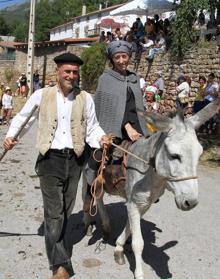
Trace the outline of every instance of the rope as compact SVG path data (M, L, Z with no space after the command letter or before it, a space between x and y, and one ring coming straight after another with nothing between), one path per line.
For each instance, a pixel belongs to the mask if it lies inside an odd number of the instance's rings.
M95 157L95 154L98 149L95 150L93 154L93 159L97 162L101 162L100 166L97 173L97 177L94 180L91 186L90 192L92 197L90 204L90 206L89 213L92 217L96 215L98 210L97 207L97 202L96 204L97 199L100 199L103 194L104 184L103 171L108 160L107 153L107 149L108 149L107 145L104 145L103 149L102 156L101 160L97 160ZM101 189L99 194L97 197L96 191L97 193L97 182ZM94 213L92 209L93 208L93 204L95 206Z
M103 176L103 171L105 168L107 160L108 162L107 152L108 146L104 144L101 161L95 158L95 154L98 149L95 150L93 154L93 158L96 162L100 162L101 163L97 173L97 177L94 180L92 184L90 189L92 198L90 204L89 214L93 217L96 215L98 210L96 201L102 197L104 190L104 184L105 182ZM115 147L119 149L125 153L145 163L145 164L150 165L151 162L149 162L125 149L117 144L113 143L113 138L110 134L109 138L110 144ZM167 176L169 177L164 177L166 180L175 182L189 180L194 179L198 179L198 176L175 177L173 177ZM120 179L116 181L115 186L118 191L119 191L116 185L122 180L126 180L125 176L126 176L125 170L126 166L126 159L124 158L123 162L124 168L123 166L123 171L124 177L121 177ZM100 192L98 196L96 194L97 186L98 182L101 188ZM94 213L92 210L94 204L95 208Z
M112 145L117 148L128 154L137 159L143 162L144 162L144 163L149 165L149 162L138 156L134 154L120 146L115 144L116 143L111 142L111 146Z
M165 177L167 180L172 182L173 180L173 182L186 181L184 180L198 179L198 176L188 176L184 177Z

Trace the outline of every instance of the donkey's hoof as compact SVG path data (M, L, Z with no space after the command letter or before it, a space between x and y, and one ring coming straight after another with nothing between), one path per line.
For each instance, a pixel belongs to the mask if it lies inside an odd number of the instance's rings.
M121 251L118 251L114 252L114 258L116 263L120 265L124 265L125 264L125 260L124 253Z
M93 234L93 225L89 224L91 225L85 227L86 236L92 236Z

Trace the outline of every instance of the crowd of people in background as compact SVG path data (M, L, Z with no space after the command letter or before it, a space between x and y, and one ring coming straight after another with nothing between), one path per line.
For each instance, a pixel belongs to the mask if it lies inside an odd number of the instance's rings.
M131 28L124 36L121 32L119 27L117 28L114 33L109 32L105 35L103 30L100 37L100 41L107 44L113 41L123 40L132 44L133 51L139 47L150 50L146 58L149 61L153 60L155 54L159 51L164 51L169 43L170 34L171 34L169 19L161 20L158 15L155 15L153 19L148 18L144 25L138 17ZM176 107L179 108L185 109L192 105L192 114L196 113L208 104L216 99L219 89L219 85L216 80L216 77L214 73L210 73L208 77L203 76L199 76L199 86L195 97L191 94L191 80L188 76L181 74L176 81ZM164 84L163 74L160 70L154 73L155 77L152 81L146 81L146 77L140 76L140 85L143 95L144 103L146 110L152 110L155 112L160 113L160 101L163 95L165 85ZM0 114L2 119L1 123L9 124L13 107L13 96L19 96L27 98L28 91L27 78L25 73L21 73L21 75L16 82L17 88L16 92L13 94L10 87L5 86L2 82L0 88ZM39 71L35 69L33 76L33 92L41 88ZM50 79L47 85L46 83L46 87L54 86L54 82Z
M188 108L192 109L191 114L195 114L210 103L214 101L218 96L219 89L219 85L216 79L216 75L214 73L210 73L207 77L203 76L199 76L198 82L199 84L198 89L193 93L191 89L191 84L192 80L189 76L182 74L177 78L176 83L176 108L183 109L186 115L189 113ZM164 81L162 71L158 71L154 74L156 75L156 79L146 82L143 76L140 75L140 85L143 95L144 104L147 111L152 111L157 113L161 113L160 106L160 101L163 95L164 89ZM213 132L216 125L216 121L220 123L220 114L216 115L215 119L212 119L203 126L202 129L205 133L211 134Z
M115 40L124 40L130 42L133 46L133 52L137 53L144 50L150 50L146 58L149 62L152 61L156 53L160 51L162 52L166 50L167 46L168 48L170 44L171 28L169 19L162 20L158 17L160 16L156 14L153 18L147 18L147 21L143 24L140 18L137 18L130 29L126 34L122 34L120 28L116 28L114 32L107 31L109 32L102 31L99 38L99 42L105 43L107 44ZM137 55L135 55L135 59L137 59Z
M117 40L124 40L132 43L135 54L134 62L139 59L140 53L145 50L147 53L146 58L150 64L154 58L156 53L163 52L170 47L172 38L172 34L171 21L176 19L172 18L171 20L167 18L161 19L157 13L151 19L149 16L144 24L139 17L133 23L129 31L127 31L125 35L121 32L120 28L116 28L114 32L106 31L108 32L102 31L99 38L99 42L105 43L107 44L112 41ZM206 23L205 15L202 10L198 15L193 25L193 30L195 33L195 41L197 41L202 37L208 41L215 39L217 43L217 52L219 52L220 46L220 24L210 18L210 20ZM210 33L205 32L206 30L210 30Z

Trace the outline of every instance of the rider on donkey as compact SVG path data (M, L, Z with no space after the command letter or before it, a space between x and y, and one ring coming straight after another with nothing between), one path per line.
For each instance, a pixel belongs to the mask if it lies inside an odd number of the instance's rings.
M131 143L136 141L142 136L146 136L150 134L146 129L146 123L137 113L137 109L144 112L144 107L139 78L135 72L128 70L128 66L129 60L132 54L132 45L126 41L120 40L118 41L114 41L109 44L107 48L107 55L112 65L112 68L105 70L103 74L100 76L95 98L95 106L98 122L99 120L100 125L106 134L111 134L115 137L114 142L117 144L121 144L126 141ZM93 157L90 157L86 168L87 188L87 195L84 204L84 211L88 213L90 206L92 196L90 192L91 185L96 176L99 164L94 161ZM100 156L99 152L96 152L96 157Z

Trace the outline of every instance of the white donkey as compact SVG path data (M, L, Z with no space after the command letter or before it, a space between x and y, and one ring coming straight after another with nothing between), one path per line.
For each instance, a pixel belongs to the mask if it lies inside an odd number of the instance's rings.
M141 139L132 145L130 151L150 163L149 164L136 159L128 154L127 164L127 168L125 188L125 192L115 190L115 194L120 194L126 198L127 202L128 220L126 226L121 234L116 241L116 246L114 254L115 260L118 264L125 264L123 247L130 234L132 235L132 247L135 257L136 264L135 275L135 279L144 279L144 275L142 265L142 253L144 245L143 237L141 233L140 220L143 215L156 200L164 193L165 189L172 191L175 197L175 201L178 208L185 211L194 208L198 203L198 191L197 168L199 158L203 151L202 147L198 141L195 131L198 127L214 115L220 109L220 98L210 104L191 118L185 119L179 114L172 118L150 113L145 114L146 120L154 125L159 131L147 139ZM98 200L98 207L104 230L110 230L110 221L102 199ZM85 225L88 227L90 220L89 215L85 215L84 221L86 221ZM104 189L108 192L108 187Z

